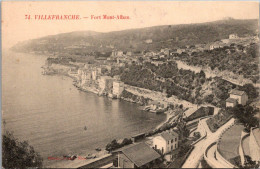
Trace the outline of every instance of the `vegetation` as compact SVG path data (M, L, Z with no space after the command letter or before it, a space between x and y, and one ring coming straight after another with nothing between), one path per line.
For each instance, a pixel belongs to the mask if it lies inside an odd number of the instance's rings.
M40 51L61 52L63 51L67 53L78 54L84 56L89 53L94 52L105 52L112 51L114 48L125 51L130 51L159 50L166 47L170 48L173 46L180 47L188 45L193 45L201 43L206 43L213 42L219 39L223 39L228 38L229 34L236 33L241 37L248 35L256 35L255 31L258 27L258 20L238 20L233 19L229 20L223 20L207 23L196 24L174 25L157 26L148 28L126 30L106 33L101 33L89 31L73 32L60 34L52 36L49 36L20 43L13 47L14 50L19 51ZM148 39L152 39L152 44L144 43ZM207 34L203 33L207 31Z
M177 126L177 124L175 123L169 124L171 123L167 123L163 124L160 128L156 129L155 129L145 134L146 137L148 137L162 132L168 130Z
M123 143L118 143L115 139L110 142L112 143L107 144L105 149L110 152L117 149L122 147L126 145L132 144L132 140L131 139L123 138L125 139L121 142Z
M26 168L33 167L35 168L42 167L42 163L43 159L41 157L34 149L31 145L29 145L27 141L20 141L15 138L12 133L8 132L5 132L3 136L2 149L2 164L4 168Z
M200 132L194 132L193 137L194 135L195 140L197 140L201 137Z
M209 166L205 159L203 159L202 161L201 159L201 164L202 168L205 168L209 169L213 168Z
M188 117L183 119L187 122L190 121L191 121L195 119L200 118L206 116L213 115L214 113L214 107L201 107L191 115Z
M232 114L229 112L223 109L221 109L218 114L214 116L206 121L208 126L211 131L212 132L218 131L216 130L218 129L232 118Z
M179 121L181 122L178 122L176 127L177 127L178 132L180 140L184 139L188 137L189 137L190 131L186 125L187 124L183 121Z
M219 77L211 78L206 78L204 72L195 73L189 70L178 69L176 62L170 61L158 67L155 65L150 63L146 63L142 65L135 65L137 64L128 65L124 68L112 69L112 75L119 75L121 80L126 84L138 87L166 93L167 97L176 96L180 99L186 100L194 104L209 103L216 106L221 107L225 107L225 101L229 96L229 92L231 89L238 88L239 90L243 90L247 92L250 98L255 98L258 94L256 89L253 85L249 84L240 87ZM130 97L136 97L135 95Z
M230 158L231 163L238 167L239 168L244 169L246 168L251 169L255 169L259 168L259 164L258 164L254 161L252 161L251 157L246 155L245 156L245 162L243 166L242 167L241 160L240 156L235 157L231 159Z
M259 52L259 45L257 44L251 44L250 46L244 47L240 45L228 46L222 48L211 50L206 50L201 52L197 52L197 53L190 56L185 55L181 55L180 59L189 65L196 66L204 67L208 67L212 70L216 69L217 70L223 71L227 70L233 73L238 76L238 75L242 75L245 78L247 78L251 80L255 83L259 78L259 64L258 60Z
M234 118L236 119L238 123L242 123L245 127L245 130L249 132L252 126L253 127L259 126L258 119L254 116L258 113L260 113L258 108L253 107L249 105L244 106L240 105L238 105L233 108L228 108L228 111L233 114Z
M239 90L245 91L247 93L249 101L250 102L255 99L259 96L259 93L255 87L251 84L246 84L241 87L239 87Z
M184 141L178 149L178 153L175 157L175 158L172 163L167 167L170 168L181 168L184 163L190 154L191 152L194 148L194 146L192 146L191 147L190 142Z
M138 96L131 93L125 90L124 90L121 95L121 98L128 99L129 99L134 102L138 103L142 105L147 105L150 100L149 98L145 98L142 96Z

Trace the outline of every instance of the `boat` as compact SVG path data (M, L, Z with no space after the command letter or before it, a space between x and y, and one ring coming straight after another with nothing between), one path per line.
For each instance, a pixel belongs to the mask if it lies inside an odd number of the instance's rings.
M148 110L153 113L157 113L157 110Z
M92 159L96 158L96 155L90 154L89 153L86 157L86 159Z
M143 110L145 111L149 111L150 110L150 106L146 106L146 108L145 106Z
M98 151L101 151L101 148L97 148L94 150Z
M160 114L166 112L164 111L166 110L161 108L157 110L156 113L156 114Z

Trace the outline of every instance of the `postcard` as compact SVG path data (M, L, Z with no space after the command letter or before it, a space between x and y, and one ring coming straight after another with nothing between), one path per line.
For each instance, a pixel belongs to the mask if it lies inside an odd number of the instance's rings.
M3 1L1 5L2 11L1 29L2 39L2 160L2 168L241 168L259 168L260 157L259 102L259 1L98 1Z

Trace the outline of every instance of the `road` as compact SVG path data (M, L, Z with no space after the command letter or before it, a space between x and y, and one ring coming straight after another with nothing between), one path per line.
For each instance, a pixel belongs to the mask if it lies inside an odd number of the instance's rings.
M208 159L210 162L211 163L207 162L209 163L211 167L216 168L230 168L229 164L227 164L223 161L219 161L217 160L215 154L217 149L217 145L216 143L209 149L208 150L206 155Z
M206 120L208 119L204 119L201 121L205 127L205 129L207 132L207 137L196 144L194 145L194 149L183 165L182 168L197 168L199 164L199 163L203 157L203 155L208 146L212 143L217 141L221 134L229 127L234 124L234 119L232 118L225 124L219 128L216 132L212 133L210 131L207 125Z

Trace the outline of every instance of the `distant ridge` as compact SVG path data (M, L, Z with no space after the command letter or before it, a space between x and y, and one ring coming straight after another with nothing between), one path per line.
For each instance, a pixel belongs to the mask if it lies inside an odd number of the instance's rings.
M103 33L91 31L78 31L48 36L19 43L11 48L16 51L29 52L53 51L62 52L74 51L86 53L95 52L107 52L116 49L126 51L158 50L162 48L175 48L186 45L190 45L213 42L217 40L228 38L229 34L236 33L240 37L256 35L256 31L258 30L258 19L240 20L229 18L225 18L225 19L212 22L190 24L170 25L156 26L143 28L133 29ZM146 43L149 38L153 42Z

